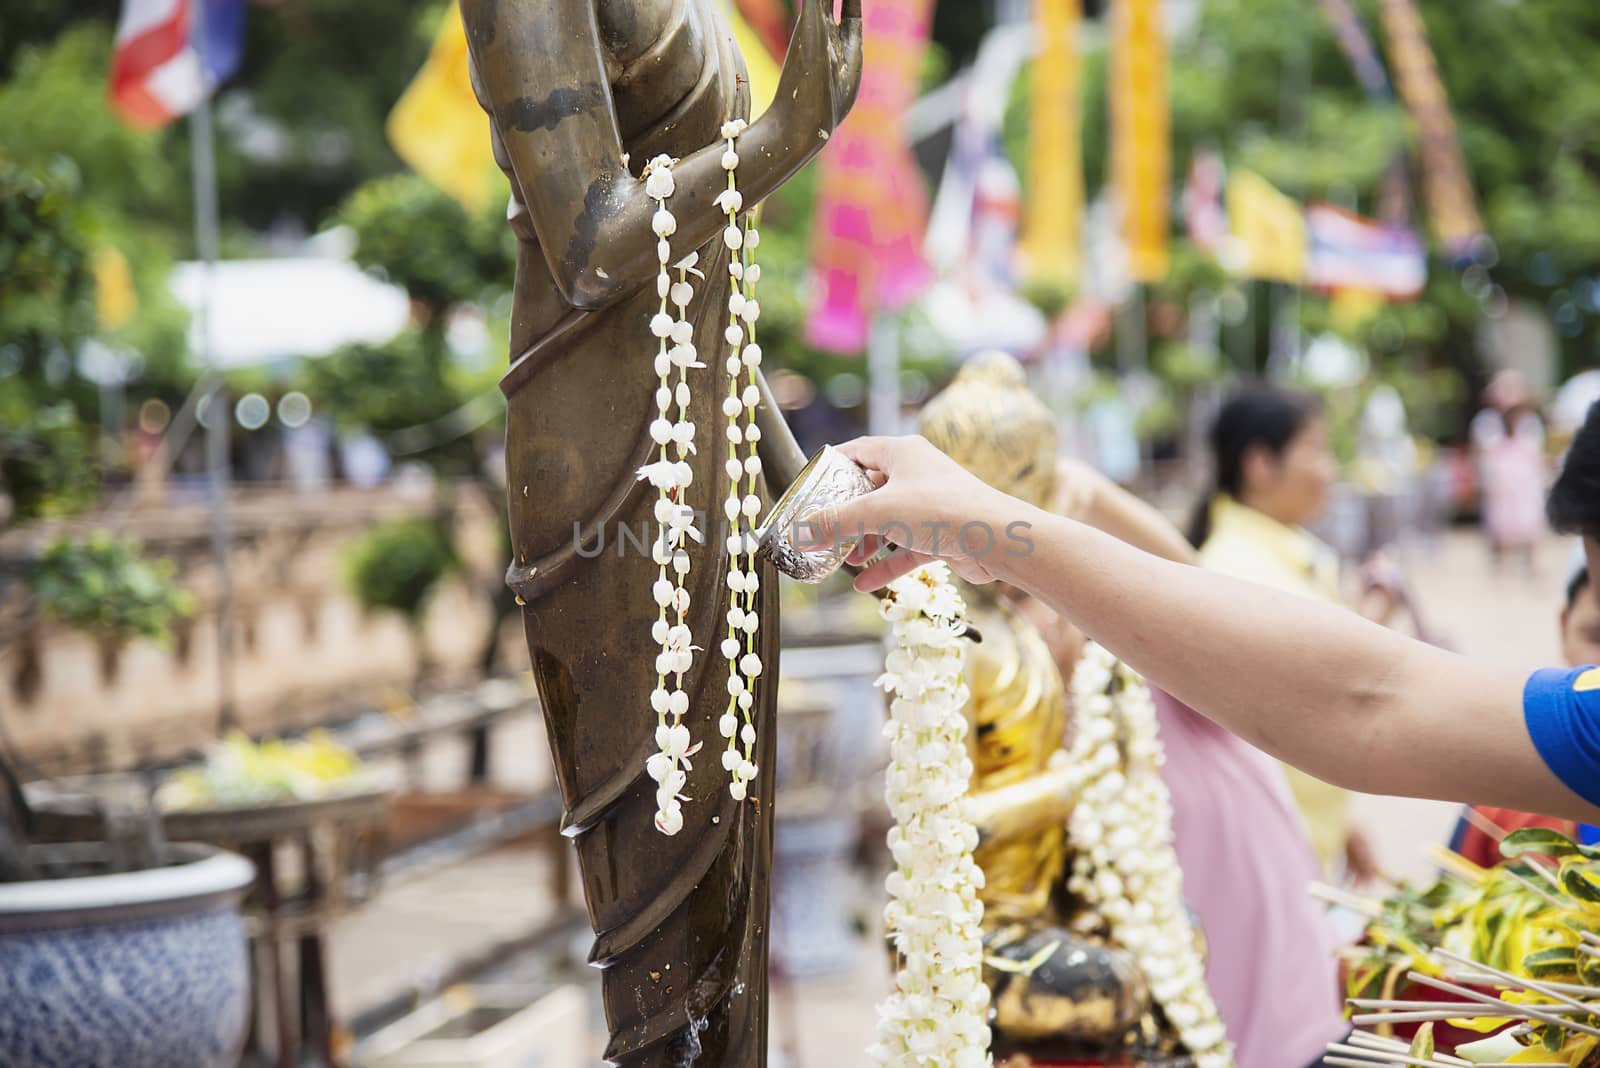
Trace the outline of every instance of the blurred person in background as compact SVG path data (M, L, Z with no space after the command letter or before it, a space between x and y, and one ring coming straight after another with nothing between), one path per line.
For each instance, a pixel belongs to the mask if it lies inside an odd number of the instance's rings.
M1600 841L1600 828L1571 820L1482 805L1471 805L1464 813L1451 838L1450 848L1479 867L1489 867L1501 861L1498 842L1506 834L1519 829L1535 827L1555 829L1573 839L1589 843ZM1600 597L1596 594L1579 545L1568 573L1565 602L1559 617L1561 649L1564 662L1571 667L1600 663Z
M1327 913L1305 888L1321 876L1321 865L1282 768L1272 757L1152 686L1166 758L1161 774L1172 800L1174 847L1184 879L1184 897L1208 942L1207 979L1242 1068L1283 1068L1317 1061L1328 1042L1343 1039L1350 1029L1341 1014L1336 952L1340 939ZM1161 513L1085 463L1065 458L1058 463L1056 512L1097 528L1154 555L1192 565L1196 551ZM1019 594L1024 611L1039 627L1068 680L1083 648L1084 635L1039 600Z
M1492 378L1483 395L1487 406L1474 417L1471 426L1472 446L1479 470L1483 527L1497 565L1502 565L1508 553L1521 556L1526 574L1534 574L1534 547L1545 530L1544 501L1547 473L1544 452L1544 429L1525 378L1515 370L1503 370Z
M1190 540L1199 550L1199 563L1208 570L1332 603L1344 603L1338 555L1306 529L1326 512L1337 473L1321 408L1312 397L1260 383L1245 387L1227 398L1209 434L1215 482L1198 504L1191 524ZM1357 884L1379 875L1376 854L1365 832L1349 823L1349 793L1286 765L1289 785L1325 870L1342 871ZM1391 607L1387 598L1363 598L1362 613L1382 623Z

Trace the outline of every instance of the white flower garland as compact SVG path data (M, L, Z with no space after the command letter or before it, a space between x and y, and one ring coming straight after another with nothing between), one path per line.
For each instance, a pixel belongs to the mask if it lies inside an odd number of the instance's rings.
M979 839L964 802L973 767L965 745L967 689L962 680L962 647L965 607L945 565L935 562L894 582L881 604L881 613L892 625L895 644L879 682L892 696L887 733L892 759L886 774L886 798L896 823L887 838L896 867L885 882L890 896L883 916L900 961L893 992L880 1007L877 1040L868 1052L873 1063L900 1068L982 1068L989 1065L988 989L983 980L981 931L983 874L971 857Z
M649 429L660 455L637 474L657 488L657 533L652 552L659 571L651 593L659 611L651 633L659 651L656 658L657 684L651 695L657 750L647 761L646 771L657 784L655 826L669 836L683 827L682 790L700 743L694 743L683 720L691 703L683 685L697 649L687 619L690 596L685 584L691 569L688 540L701 541L686 494L694 475L687 457L696 451L688 370L701 368L687 311L695 295L689 276L705 277L696 267L697 253L674 265L680 276L674 284L669 271L677 223L666 203L676 191L670 156L653 158L643 171L647 195L657 203L650 225L657 237L659 309L648 324L656 342L657 416ZM761 471L755 415L761 398L755 377L763 355L754 335L760 308L753 295L761 271L752 259L760 237L748 215L741 225L742 198L735 176L739 161L735 143L748 124L737 118L722 125L720 134L727 144L721 160L729 185L714 203L728 218L722 237L730 252L726 372L731 383L722 408L728 419L726 473L730 484L724 510L730 523L728 584L732 592L726 636L719 646L729 665L729 704L718 725L728 743L721 762L731 776L730 794L742 802L760 768L755 759L755 685L763 666L756 648L758 579L754 535L763 506L756 488ZM738 381L743 369L749 378L741 391ZM740 444L748 446L742 461L737 452Z
M682 719L689 709L689 695L683 688L684 675L692 668L694 647L687 617L691 596L684 584L692 566L686 541L703 539L693 524L694 514L685 497L694 473L686 457L695 452L688 369L700 367L686 310L694 293L688 277L694 266L694 256L678 264L679 282L672 283L668 267L676 221L666 203L675 191L670 156L653 158L644 170L647 194L658 203L651 227L657 236L659 309L650 322L650 331L657 343L654 365L658 379L656 394L658 413L649 430L660 452L656 461L641 468L638 478L649 480L659 491L654 511L658 529L651 550L659 572L651 592L659 612L651 632L659 650L656 659L657 684L650 697L657 720L655 739L659 751L647 761L647 772L657 784L656 828L671 836L683 826L681 790L686 781L691 758L698 749ZM668 311L669 301L678 308L676 318ZM676 419L668 418L676 402ZM676 386L670 381L676 367Z
M1171 799L1158 771L1166 758L1158 735L1155 705L1144 680L1097 643L1089 642L1073 674L1075 733L1069 761L1086 772L1086 784L1069 820L1069 834L1076 851L1068 888L1099 912L1110 925L1114 940L1133 954L1164 1012L1200 1068L1233 1068L1233 1052L1204 976L1204 964L1183 898L1181 873L1172 846Z
M728 456L724 466L730 484L723 508L730 525L727 546L730 558L727 580L732 593L721 650L728 665L728 706L719 721L719 732L727 741L721 764L730 774L729 792L735 800L745 800L750 782L760 770L755 758L754 687L763 665L756 649L758 577L754 554L756 545L754 533L763 507L756 486L762 468L757 448L761 434L754 421L760 397L755 375L763 354L755 339L755 326L760 310L753 293L761 271L752 258L760 237L748 215L742 227L738 218L744 204L735 176L739 161L735 143L747 124L737 118L724 124L720 133L727 143L721 161L729 182L715 202L728 219L722 238L730 251L729 270L731 278L725 339L730 349L725 365L729 383L722 410L727 418ZM740 391L740 370L748 370L748 383ZM738 445L747 444L747 455L740 460ZM739 491L741 477L748 479L743 494Z

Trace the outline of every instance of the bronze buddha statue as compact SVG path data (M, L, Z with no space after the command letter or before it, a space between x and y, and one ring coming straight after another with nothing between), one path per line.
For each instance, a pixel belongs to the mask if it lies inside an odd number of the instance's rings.
M1019 1063L1060 1056L1114 1060L1130 1038L1150 1030L1152 1001L1145 981L1131 955L1087 931L1066 886L1072 865L1066 820L1077 797L1065 764L1069 711L1063 670L1025 605L997 585L960 584L970 617L985 639L966 648L969 733L974 769L970 792L981 841L973 856L984 872L986 979L992 990L994 1048L997 1064L1010 1055ZM1008 356L994 353L977 356L923 409L919 428L925 437L985 482L1041 507L1051 507L1056 489L1058 436L1051 412L1028 390L1021 366Z
M716 759L697 760L683 792L694 799L681 834L665 837L653 826L654 784L644 771L653 743L653 605L646 611L656 567L648 550L654 493L634 476L648 458L655 382L647 324L657 306L655 236L641 170L658 153L675 157L676 254L697 251L705 277L689 310L699 351L718 352L730 283L718 194L727 186L719 129L727 119L749 117L745 64L713 0L459 0L471 55L473 87L487 113L496 160L512 182L509 221L519 239L509 368L502 385L508 399L507 461L513 557L507 580L524 603L525 629L590 918L598 936L590 959L601 968L610 1038L606 1058L619 1065L751 1068L765 1064L768 895L772 840L772 775L757 777L747 802L732 801ZM822 0L803 0L773 105L739 139L738 183L746 205L759 203L821 149L853 103L861 66L860 0L845 0L839 20ZM694 559L689 622L697 635L711 633L729 606L726 541L712 527ZM771 767L778 627L776 577L768 567L761 572L759 650L767 675L758 689L759 763ZM726 669L714 656L701 655L684 682L692 703L684 721L696 739L716 740ZM758 418L766 483L779 491L804 461L768 397ZM695 498L715 517L727 483L716 448L692 456ZM706 435L721 425L719 389L696 388L690 414Z

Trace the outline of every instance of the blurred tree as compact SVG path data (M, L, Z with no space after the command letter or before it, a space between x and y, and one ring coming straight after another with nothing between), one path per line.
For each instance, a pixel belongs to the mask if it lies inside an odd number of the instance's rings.
M75 169L64 158L49 172L26 171L0 157L0 279L0 414L0 487L10 499L11 516L2 518L21 519L73 510L93 492L95 474L89 461L91 430L77 418L78 411L93 408L94 388L77 373L76 352L94 330L95 308L89 244L77 216L78 181Z
M1353 333L1381 358L1411 361L1418 357L1475 369L1473 334L1488 309L1497 305L1496 290L1548 307L1562 337L1567 371L1592 363L1600 330L1600 291L1589 278L1600 239L1600 57L1600 7L1583 0L1466 4L1445 0L1420 1L1492 247L1486 248L1482 271L1464 274L1436 257L1427 291L1417 305L1391 307ZM1174 41L1171 73L1176 191L1195 146L1216 145L1232 166L1249 167L1297 199L1325 199L1368 214L1376 213L1380 180L1396 151L1415 152L1412 120L1398 103L1376 104L1363 94L1318 5L1290 0L1206 0L1194 30ZM1104 26L1090 22L1084 29L1084 177L1091 197L1100 191L1107 169ZM1004 128L1007 153L1020 169L1025 168L1027 77L1015 85ZM1306 326L1331 326L1324 299L1309 294L1303 304ZM1357 0L1380 50L1384 49L1377 0ZM1415 204L1418 228L1428 232L1424 203Z
M515 265L515 240L499 204L485 217L471 218L458 202L418 176L407 174L374 179L354 191L334 217L355 232L355 261L406 289L412 300L424 305L428 322L439 322L439 315L457 303L489 300L509 288Z
M249 228L306 232L319 228L363 181L404 169L387 142L384 124L390 110L422 64L450 0L276 0L251 6L242 68L218 100L223 150L219 163L223 210Z

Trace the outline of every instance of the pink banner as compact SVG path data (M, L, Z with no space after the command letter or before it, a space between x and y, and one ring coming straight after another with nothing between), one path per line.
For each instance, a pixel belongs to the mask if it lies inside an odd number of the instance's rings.
M854 354L866 348L871 316L877 311L898 309L913 299L931 279L920 249L927 217L927 193L902 129L903 116L914 99L931 24L932 0L876 0L864 6L865 68L857 104L824 151L813 241L813 266L818 284L806 328L807 342L822 350Z

